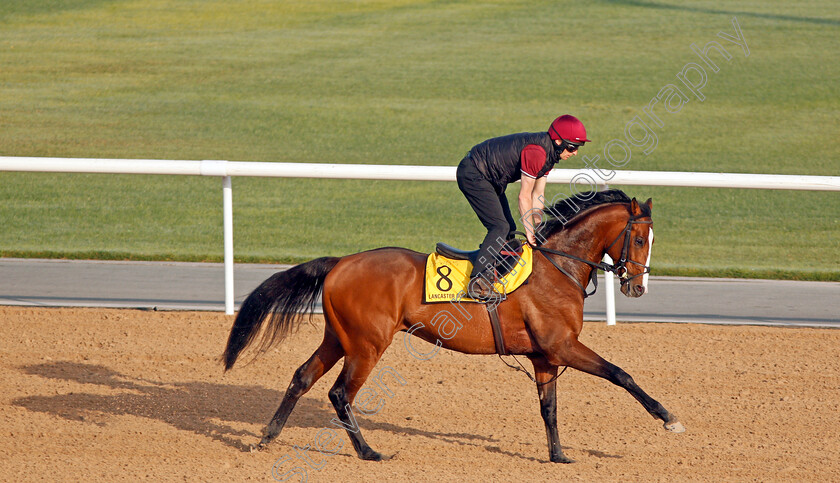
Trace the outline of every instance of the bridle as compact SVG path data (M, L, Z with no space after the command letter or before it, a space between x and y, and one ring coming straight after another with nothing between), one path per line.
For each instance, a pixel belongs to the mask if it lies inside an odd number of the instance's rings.
M614 273L619 279L622 286L636 278L650 272L650 267L634 260L628 259L630 240L633 226L639 224L652 224L652 220L642 220L642 218L650 218L649 214L630 215L624 229L604 251L608 252L623 236L624 242L619 260L613 264L609 264L602 262L593 262L568 253L539 246L531 246L535 250L540 251L555 268L568 277L581 289L585 298L594 294L597 290L598 285L597 278L597 270L591 270L590 279L594 286L592 292L587 292L585 287L571 274L548 255L549 253L581 262L591 266L595 269ZM627 269L627 262L643 267L643 271L631 277Z

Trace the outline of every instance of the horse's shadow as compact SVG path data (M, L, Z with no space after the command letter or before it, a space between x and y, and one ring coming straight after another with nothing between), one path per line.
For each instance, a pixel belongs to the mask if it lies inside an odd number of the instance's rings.
M121 392L108 395L77 392L50 396L31 396L15 399L13 404L32 411L50 414L69 420L105 426L109 416L132 415L163 422L173 427L209 438L241 451L250 451L251 443L256 443L261 436L253 431L235 428L243 424L263 426L274 412L282 396L281 392L252 385L235 385L200 382L160 382L121 374L101 365L59 361L45 364L28 365L21 368L25 373L46 378L100 386ZM358 416L358 424L362 429L387 431L394 434L415 435L455 444L483 447L489 451L529 460L544 461L536 458L502 450L496 445L499 441L489 437L465 433L446 433L429 431ZM310 428L316 432L325 427L332 427L330 421L336 415L330 404L305 397L300 399L287 423L287 427Z
M264 414L270 413L270 406L279 400L280 393L257 386L232 385L198 382L162 382L124 375L101 365L60 361L51 363L22 366L22 372L46 378L95 385L120 391L109 395L75 392L50 396L30 396L16 399L12 403L33 411L51 414L67 419L105 426L109 416L131 415L164 422L178 429L193 432L242 450L248 447L240 440L259 437L251 431L237 429L225 423L240 423L259 424Z
M97 385L120 392L108 395L79 392L47 396L31 396L15 399L12 404L34 411L55 415L65 419L104 426L109 416L132 415L163 422L179 429L207 437L242 451L249 451L251 442L255 443L261 436L252 431L234 428L242 423L261 426L266 424L280 400L282 393L261 387L200 382L162 382L124 375L101 365L60 361L21 367L23 372L45 378ZM335 415L333 408L327 403L304 397L299 402L286 427L311 428L316 431L324 427L330 427L330 421ZM469 434L432 432L359 417L360 428L384 430L397 434L419 435L444 441L466 444L471 440L494 442L491 438Z

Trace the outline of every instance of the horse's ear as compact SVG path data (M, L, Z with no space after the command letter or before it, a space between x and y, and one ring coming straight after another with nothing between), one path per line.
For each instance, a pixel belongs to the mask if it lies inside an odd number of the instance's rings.
M631 201L631 214L635 216L639 215L643 212L642 211L635 197Z
M649 207L647 208L652 209L652 198L648 198L648 200L644 203Z

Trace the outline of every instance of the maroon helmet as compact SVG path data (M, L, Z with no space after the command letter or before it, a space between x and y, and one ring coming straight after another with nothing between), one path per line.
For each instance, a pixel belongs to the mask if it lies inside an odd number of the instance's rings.
M555 140L559 139L571 142L571 143L580 144L592 141L586 138L586 131L582 122L575 117L567 114L559 117L553 121L548 131L551 139Z

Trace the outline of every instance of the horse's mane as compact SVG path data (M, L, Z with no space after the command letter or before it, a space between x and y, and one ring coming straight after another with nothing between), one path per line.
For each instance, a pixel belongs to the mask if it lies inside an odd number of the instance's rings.
M621 190L604 190L606 191L583 192L573 197L562 200L549 207L544 208L544 212L548 217L538 229L541 236L547 238L571 224L602 205L618 203L630 203L632 199ZM647 210L646 205L640 203L641 210Z

